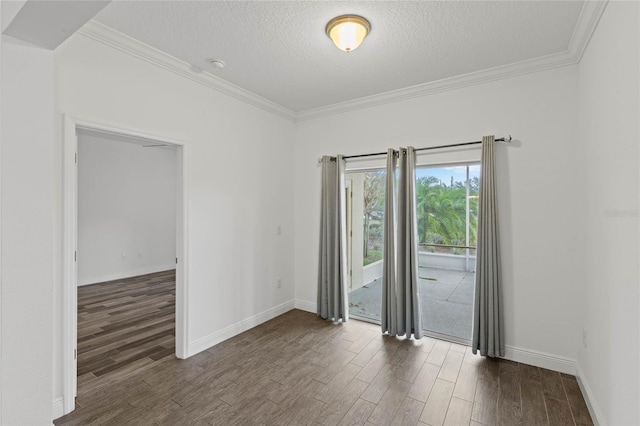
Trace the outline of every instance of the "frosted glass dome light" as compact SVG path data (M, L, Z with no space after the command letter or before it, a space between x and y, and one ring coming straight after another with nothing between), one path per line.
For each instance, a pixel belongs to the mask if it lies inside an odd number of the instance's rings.
M326 27L326 33L338 48L348 53L358 48L364 39L370 33L371 26L368 20L358 15L341 15L329 21Z

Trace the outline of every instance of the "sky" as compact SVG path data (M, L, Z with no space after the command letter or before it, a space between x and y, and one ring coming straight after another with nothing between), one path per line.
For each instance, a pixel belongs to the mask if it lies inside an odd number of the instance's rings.
M464 183L466 178L466 166L441 166L437 167L416 167L416 177L419 178L427 176L433 176L437 178L447 185L450 185L451 177L453 177L455 182L459 182ZM469 173L471 178L475 177L479 177L480 165L471 165L469 168Z

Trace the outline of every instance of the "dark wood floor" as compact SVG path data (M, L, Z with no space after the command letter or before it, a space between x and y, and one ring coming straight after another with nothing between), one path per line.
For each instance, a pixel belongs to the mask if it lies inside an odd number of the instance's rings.
M89 387L87 383L104 376L107 378L118 377L133 369L156 362L175 353L175 271L171 270L132 278L78 287L78 381L80 388Z
M345 324L332 324L306 312L293 310L184 361L168 355L152 363L144 362L119 374L106 373L80 385L76 411L56 421L56 425L89 424L128 425L185 425L250 425L254 424L289 425L442 425L587 425L592 423L575 377L505 360L495 361L472 355L468 347L428 338L417 341L382 336L378 326L352 320Z

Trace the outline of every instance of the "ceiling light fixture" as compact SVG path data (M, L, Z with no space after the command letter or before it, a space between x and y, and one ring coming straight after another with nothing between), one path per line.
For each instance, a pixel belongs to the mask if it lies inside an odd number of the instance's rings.
M356 15L341 15L328 22L326 28L326 33L338 48L348 53L358 48L364 39L370 33L371 26L368 20L363 17Z

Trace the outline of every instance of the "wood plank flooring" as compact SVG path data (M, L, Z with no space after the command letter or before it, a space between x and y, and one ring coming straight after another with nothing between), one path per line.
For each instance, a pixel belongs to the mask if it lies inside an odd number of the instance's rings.
M575 377L505 360L492 360L473 355L468 347L428 338L415 341L380 335L379 326L352 320L345 324L333 324L307 312L293 310L185 360L166 356L152 363L136 360L121 374L106 373L80 385L76 411L55 421L56 425L102 424L107 425L254 425L588 425L593 424Z
M81 387L103 376L110 378L125 374L132 368L155 363L166 357L173 356L175 352L175 271L171 270L126 279L78 287L78 382Z

